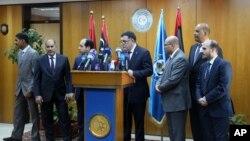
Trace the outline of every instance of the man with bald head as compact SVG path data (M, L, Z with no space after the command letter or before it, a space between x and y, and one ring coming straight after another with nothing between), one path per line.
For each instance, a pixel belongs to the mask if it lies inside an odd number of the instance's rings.
M166 112L168 129L170 138L171 141L185 141L185 128L188 110L191 106L191 99L189 89L189 67L188 62L185 55L181 49L179 49L179 44L177 36L170 36L165 40L164 47L169 57L165 64L165 68L161 78L158 80L155 88L162 96L162 103L164 112Z
M233 114L232 106L230 99L230 87L232 79L232 66L228 61L224 60L218 56L218 52L219 44L214 40L209 40L203 43L202 50L202 57L207 59L207 61L201 65L195 91L195 99L197 103L201 106L200 110L199 110L201 118L202 132L198 132L203 135L203 141L228 141L229 119Z
M201 47L203 43L209 40L210 30L210 28L208 24L206 23L199 23L195 28L194 34L194 38L197 43L191 46L191 48L189 54L190 74L190 83L189 81L190 86L190 90L192 101L192 107L190 110L190 116L191 128L193 136L194 141L203 141L202 134L200 134L200 131L204 129L201 128L200 117L199 112L200 106L195 100L194 96L195 90L195 86L197 82L198 79L199 69L202 63L203 63L207 60L206 58L202 58ZM223 57L221 48L218 48L218 54L222 59Z
M84 67L87 61L87 57L91 49L94 49L94 43L93 41L89 39L83 38L80 42L78 48L80 55L76 57L74 62L73 69L74 70L84 70ZM83 92L84 92L83 88L75 88L75 97L77 104L77 117L79 133L78 139L79 141L83 141L84 139L84 97ZM97 62L97 57L95 57L95 59L91 62L90 67L91 70L95 70L95 66Z
M36 64L34 74L34 92L35 98L37 103L41 105L41 110L43 123L45 130L46 141L55 141L54 131L53 124L53 107L55 103L57 111L59 115L59 122L61 129L62 137L64 141L71 141L71 131L70 120L68 112L68 107L67 103L71 100L73 96L73 92L70 73L70 67L69 63L68 58L63 55L56 53L56 43L52 38L46 41L45 48L47 53L36 60Z

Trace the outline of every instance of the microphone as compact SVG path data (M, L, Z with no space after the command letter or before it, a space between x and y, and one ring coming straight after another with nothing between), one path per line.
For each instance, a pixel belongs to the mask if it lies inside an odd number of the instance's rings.
M85 63L84 70L87 70L88 67L91 62L92 61L93 61L96 55L96 50L95 49L91 49L88 54L87 58L87 62Z
M116 48L116 50L115 51L117 55L119 60L120 60L122 50L120 49L122 48Z
M87 58L87 55L82 55L81 60L81 61L78 66L77 69L78 71L82 65L83 65Z
M103 51L105 55L104 56L103 62L104 64L107 63L108 56L111 54L111 49L108 47L104 48L104 51Z
M121 53L120 62L120 70L124 71L125 69L126 71L126 55L123 53Z

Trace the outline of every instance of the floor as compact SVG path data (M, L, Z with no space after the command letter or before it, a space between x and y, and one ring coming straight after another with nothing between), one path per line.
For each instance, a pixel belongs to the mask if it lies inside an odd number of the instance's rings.
M12 124L8 124L0 123L0 141L2 141L3 138L8 137L11 135L11 132L13 128L13 125ZM153 136L147 135L144 137L148 140L156 141L160 141L161 139L161 137L157 136ZM27 124L26 123L24 132L30 131L32 124ZM168 137L164 137L163 140L164 141L170 141ZM186 141L194 141L191 139L186 139ZM134 138L134 135L131 136Z

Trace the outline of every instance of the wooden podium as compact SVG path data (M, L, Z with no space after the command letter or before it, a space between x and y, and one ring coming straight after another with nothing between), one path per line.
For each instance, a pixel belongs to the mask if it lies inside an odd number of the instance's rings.
M123 71L116 72L116 71L109 72L103 71L71 71L72 78L72 82L75 87L80 87L84 88L84 107L85 111L84 116L85 127L84 125L85 135L85 141L122 141L124 136L123 127L124 129L123 122L123 88L133 84L135 80L129 76L127 72Z

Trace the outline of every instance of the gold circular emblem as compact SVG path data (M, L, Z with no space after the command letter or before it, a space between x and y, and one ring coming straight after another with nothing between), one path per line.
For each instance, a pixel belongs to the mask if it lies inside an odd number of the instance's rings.
M110 124L108 119L105 115L97 114L93 116L92 116L89 123L89 129L93 135L99 138L102 138L108 135L110 131L110 127L111 129Z

